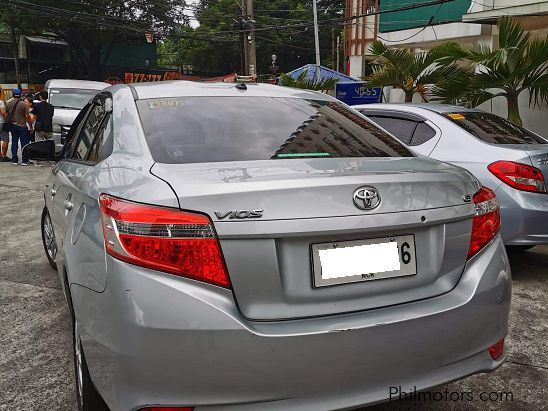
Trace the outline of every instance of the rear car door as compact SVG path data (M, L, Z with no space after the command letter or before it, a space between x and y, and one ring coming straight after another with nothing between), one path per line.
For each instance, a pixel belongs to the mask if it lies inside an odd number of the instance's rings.
M104 264L102 264L103 244L99 244L94 239L101 237L95 231L98 225L90 223L100 219L97 199L89 196L87 188L91 183L87 178L89 171L99 162L108 157L112 150L112 120L111 115L112 99L109 93L103 92L94 98L82 123L76 131L70 150L67 154L67 161L69 168L66 178L71 182L67 186L66 199L64 204L65 212L71 214L67 216L67 228L64 232L64 251L70 282L84 285L90 289L97 291L103 291L105 284ZM78 270L70 270L71 267L78 267Z
M49 197L46 201L52 222L58 248L57 261L59 272L63 272L64 262L64 245L65 233L72 211L66 209L65 201L70 201L71 195L71 188L72 182L70 177L73 171L73 164L70 160L69 155L72 151L78 131L90 108L90 105L86 105L80 112L73 124L66 143L63 147L61 153L61 158L52 171L54 177L49 192Z

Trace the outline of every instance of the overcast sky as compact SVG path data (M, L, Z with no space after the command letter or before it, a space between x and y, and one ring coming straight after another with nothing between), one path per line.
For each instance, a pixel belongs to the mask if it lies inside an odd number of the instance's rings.
M199 23L194 18L194 14L193 12L189 10L185 10L185 14L191 17L190 23L193 28L194 26L194 28L199 26ZM199 3L199 0L187 0L187 2L186 3L189 8L194 6Z

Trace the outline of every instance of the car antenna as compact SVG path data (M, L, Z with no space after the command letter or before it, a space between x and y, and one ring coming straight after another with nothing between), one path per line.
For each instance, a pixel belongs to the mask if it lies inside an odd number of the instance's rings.
M238 83L234 86L238 89L241 90L247 90L247 87L245 83Z

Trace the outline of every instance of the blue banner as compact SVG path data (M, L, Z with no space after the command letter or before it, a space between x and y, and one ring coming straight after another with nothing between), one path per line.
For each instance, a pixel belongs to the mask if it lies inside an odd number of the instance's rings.
M363 82L357 82L349 83L337 82L335 88L336 98L349 105L380 103L381 100L382 88L367 88Z

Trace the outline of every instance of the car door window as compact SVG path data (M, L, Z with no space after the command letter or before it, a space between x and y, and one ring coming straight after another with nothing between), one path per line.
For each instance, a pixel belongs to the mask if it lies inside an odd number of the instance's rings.
M112 149L112 115L108 115L104 117L102 122L97 132L94 140L86 158L86 161L93 163L96 163L106 158L111 153Z
M414 132L417 125L416 121L391 117L371 116L367 116L372 120L380 126L392 134L402 142L405 144L409 144Z
M410 146L417 146L422 144L426 142L432 138L436 135L436 131L431 128L430 126L423 122L417 123L417 125L410 143Z
M80 160L85 161L101 125L104 119L107 114L102 104L93 104L81 128L72 153L71 158L75 160Z
M91 107L91 103L82 109L72 124L62 151L62 158L71 158L75 146L78 139L78 132L82 124L85 120L88 113Z

